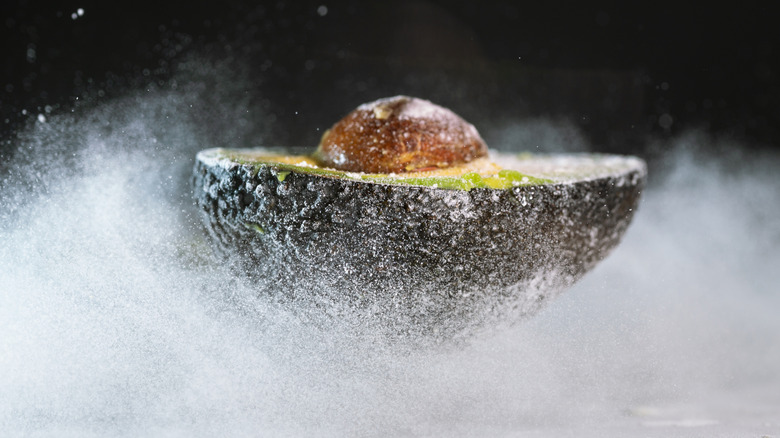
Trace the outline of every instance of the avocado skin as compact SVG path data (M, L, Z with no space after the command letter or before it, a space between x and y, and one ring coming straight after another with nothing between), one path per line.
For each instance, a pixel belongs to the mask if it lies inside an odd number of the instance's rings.
M218 163L196 160L193 179L195 199L218 254L258 285L258 293L268 293L281 300L326 306L330 314L359 312L392 331L452 334L491 318L520 317L536 312L544 301L576 281L614 248L628 227L645 183L645 169L636 169L606 177L505 189L448 190L439 188L381 184L292 172L280 178L274 165L251 165L223 160Z

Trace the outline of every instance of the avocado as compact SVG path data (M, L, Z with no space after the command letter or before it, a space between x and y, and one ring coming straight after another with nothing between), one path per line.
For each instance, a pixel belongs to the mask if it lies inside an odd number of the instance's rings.
M467 167L459 173L365 174L328 169L290 152L265 149L207 149L197 155L193 178L195 199L218 254L259 287L258 293L270 294L285 302L314 303L330 314L357 313L390 332L451 334L495 318L519 318L537 311L544 302L580 278L616 246L626 230L637 207L646 176L646 165L639 158L608 155L522 155L494 154L489 158L502 168L489 176Z

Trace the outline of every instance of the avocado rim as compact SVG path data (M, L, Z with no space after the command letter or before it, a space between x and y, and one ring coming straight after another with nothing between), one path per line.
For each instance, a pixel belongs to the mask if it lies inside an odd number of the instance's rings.
M319 166L314 166L305 162L294 164L276 161L272 159L274 154L258 155L253 153L257 151L272 152L266 149L249 149L245 150L235 149L216 148L202 151L200 159L206 159L209 155L212 159L223 160L252 167L254 174L262 167L271 167L281 183L291 172L308 174L330 178L338 178L371 183L394 185L428 187L452 190L461 190L468 191L475 188L499 189L504 190L516 187L537 185L553 183L551 179L535 177L512 169L501 169L494 175L487 176L471 170L459 176L442 176L430 175L363 173L343 171Z

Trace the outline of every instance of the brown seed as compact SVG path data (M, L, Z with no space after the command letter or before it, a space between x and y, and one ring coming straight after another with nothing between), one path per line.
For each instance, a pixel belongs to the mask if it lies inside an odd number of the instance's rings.
M430 168L442 168L471 161L476 158L487 155L488 149L475 127L451 111L426 100L404 96L396 96L361 105L338 122L324 134L315 155L323 166L347 171L371 173L398 173Z

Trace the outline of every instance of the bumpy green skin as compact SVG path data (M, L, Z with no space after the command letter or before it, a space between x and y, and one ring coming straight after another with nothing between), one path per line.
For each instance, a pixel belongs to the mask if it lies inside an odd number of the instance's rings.
M473 188L468 191L374 183L291 171L272 165L257 165L216 158L212 150L200 153L194 169L194 193L208 231L219 253L259 285L260 292L274 294L281 299L318 304L330 313L359 312L391 331L449 333L511 312L515 317L535 312L545 299L570 285L609 253L625 232L636 208L646 175L643 163L605 176L574 181L515 187L508 189Z

